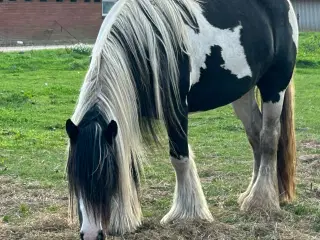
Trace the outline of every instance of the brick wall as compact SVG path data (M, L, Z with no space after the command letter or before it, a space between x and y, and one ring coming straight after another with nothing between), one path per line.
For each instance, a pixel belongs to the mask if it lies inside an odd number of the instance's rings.
M40 0L31 0L31 2L27 2L23 0L10 1L6 0L0 0L0 45L10 45L14 44L18 41L24 41L25 44L42 44L65 43L72 43L80 41L85 42L94 42L102 22L101 8L101 2L95 2L92 0L88 3L83 0L77 0L77 2L70 2L70 0L63 0L63 2L56 2L56 0L47 0L47 2L40 2Z

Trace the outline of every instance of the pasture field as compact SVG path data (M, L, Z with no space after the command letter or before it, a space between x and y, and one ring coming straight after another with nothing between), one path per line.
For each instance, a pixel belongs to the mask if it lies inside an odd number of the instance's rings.
M213 223L199 222L186 222L163 226L158 222L170 208L175 182L174 172L169 161L166 145L155 154L150 154L149 163L145 165L145 175L142 181L141 198L144 215L143 225L136 233L126 235L121 239L159 239L163 240L190 239L237 239L241 240L266 239L320 239L320 77L320 34L312 33L301 34L299 55L295 77L296 91L296 128L298 148L297 198L294 202L282 206L283 211L278 214L247 214L240 212L237 202L238 195L246 189L251 176L252 154L240 121L236 119L230 106L207 112L190 115L190 142L196 155L196 162L206 197L212 213L215 219ZM33 51L21 53L0 53L0 240L27 239L77 239L79 226L68 222L68 201L67 184L65 176L66 150L67 139L64 129L65 120L72 114L89 60L89 55L65 49L59 50Z

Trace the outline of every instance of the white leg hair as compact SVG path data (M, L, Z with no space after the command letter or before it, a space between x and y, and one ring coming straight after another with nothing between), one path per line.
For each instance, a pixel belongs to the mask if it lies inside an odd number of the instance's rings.
M80 196L79 201L79 205L82 216L82 223L80 233L83 234L83 240L96 240L98 236L99 231L103 230L102 229L101 222L100 220L96 222L92 213L86 211L82 198Z
M237 116L242 122L245 128L246 133L249 141L252 147L254 156L253 168L252 177L249 185L246 191L241 194L238 199L238 203L241 205L244 199L248 196L255 181L257 177L260 165L261 158L260 143L260 132L262 128L262 116L259 108L256 101L255 96L255 89L253 89L236 101L232 103L233 108Z
M122 186L124 189L115 195L113 198L111 206L111 212L110 221L108 227L108 234L113 235L122 235L128 232L132 232L136 230L141 224L142 213L138 196L135 185L132 178L131 180L131 189L127 186Z
M189 145L189 157L184 157L180 159L171 158L171 161L176 173L176 184L174 196L173 204L170 211L162 218L161 223L163 224L171 222L175 220L182 219L202 219L210 221L210 222L214 220L210 212L203 192L198 174L194 160L194 155Z
M260 137L261 147L261 161L257 179L252 188L250 193L244 200L242 204L241 209L246 211L254 209L267 210L280 210L279 201L277 172L277 151L280 132L280 115L281 115L285 91L279 93L280 95L280 100L275 103L269 102L263 103L263 124Z

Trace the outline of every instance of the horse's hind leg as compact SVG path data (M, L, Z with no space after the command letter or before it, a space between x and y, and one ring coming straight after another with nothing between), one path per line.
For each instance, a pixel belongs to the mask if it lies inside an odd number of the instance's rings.
M288 196L288 200L292 198L294 190L295 149L294 127L292 101L292 84L287 89L292 73L289 68L278 65L270 69L268 73L257 83L260 90L263 102L262 109L262 128L260 136L261 161L257 178L250 192L243 202L241 208L243 210L249 210L256 209L265 211L268 210L276 210L280 209L279 200L279 190L284 189L281 193L284 196ZM279 187L278 181L282 186Z
M277 210L280 208L279 203L278 189L277 172L277 150L280 133L280 115L282 110L282 106L283 102L284 92L278 93L280 97L279 101L274 103L270 102L263 102L263 125L261 133L261 149L262 153L261 162L257 179L253 186L249 195L245 198L241 207L242 210L260 209L261 210Z
M254 87L252 90L236 101L232 103L232 105L237 116L242 122L244 126L249 142L252 147L254 156L253 169L251 181L246 191L241 194L238 199L238 203L241 205L246 197L248 196L256 180L258 173L260 165L261 156L260 145L260 132L262 128L262 116L259 108L256 101Z
M188 122L187 113L187 107L185 106L184 112L179 116L181 128L178 126L173 126L169 124L168 128L168 132L170 144L170 152L171 162L175 170L176 176L176 183L173 203L170 211L165 215L161 221L162 224L181 219L202 219L212 221L213 219L208 207L201 185L194 160L193 154L190 148L188 150L187 129Z

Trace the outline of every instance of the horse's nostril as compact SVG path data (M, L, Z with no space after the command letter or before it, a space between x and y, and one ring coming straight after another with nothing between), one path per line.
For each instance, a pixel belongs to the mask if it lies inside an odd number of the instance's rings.
M103 232L101 229L98 234L97 240L104 240L105 239L104 236Z
M80 240L84 240L84 233L81 232L80 235Z

